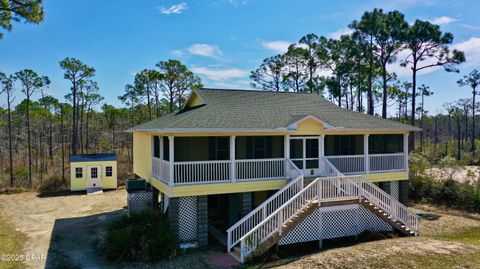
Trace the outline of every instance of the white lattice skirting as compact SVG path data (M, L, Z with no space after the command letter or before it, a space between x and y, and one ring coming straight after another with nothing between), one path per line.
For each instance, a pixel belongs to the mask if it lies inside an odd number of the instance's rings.
M397 181L391 181L390 184L390 195L394 197L394 198L398 200L399 198L399 182Z
M198 240L198 220L197 215L198 207L197 196L191 196L189 197L183 197L179 198L179 209L178 222L179 220L178 226L179 228L178 233L179 241L182 243L189 242L193 242Z
M133 213L140 212L147 209L151 208L151 204L153 200L153 192L140 191L138 192L134 192L128 193L127 198L127 203L128 213L129 215Z
M283 245L334 238L357 235L365 231L392 231L392 227L388 224L360 205L346 205L344 206L336 206L316 209L313 213L300 223L291 231L287 234L279 241L279 245Z

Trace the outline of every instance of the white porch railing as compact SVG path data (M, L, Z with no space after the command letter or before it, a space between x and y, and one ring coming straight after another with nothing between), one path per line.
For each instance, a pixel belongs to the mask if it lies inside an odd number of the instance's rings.
M342 173L346 175L357 174L365 173L365 156L363 155L342 155L340 156L326 156L327 159Z
M394 154L373 154L369 155L369 159L370 169L371 172L377 172L398 171L402 171L407 169L406 163L406 159L404 153L396 153Z
M286 160L288 173L287 171L290 182L282 188L245 216L227 230L227 248L229 252L233 246L239 243L242 237L249 232L256 226L267 218L271 214L303 189L303 173L293 164L291 160Z
M257 159L251 160L247 159L243 160L235 160L236 168L236 181L260 180L271 179L276 179L285 178L285 159L281 158L275 159Z
M205 161L183 162L174 162L174 184L178 184L207 183L214 183L230 181L231 179L231 175L230 171L231 167L231 161L228 160L224 161Z
M168 183L170 176L169 166L169 162L161 159L160 158L152 157L152 173L153 177L154 177L168 184Z

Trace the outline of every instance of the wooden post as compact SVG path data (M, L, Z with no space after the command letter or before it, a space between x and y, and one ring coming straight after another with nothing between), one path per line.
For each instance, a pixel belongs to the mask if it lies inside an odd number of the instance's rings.
M174 186L174 176L175 178L174 171L174 136L168 136L169 144L169 169L170 173L169 174L170 178L169 182L169 186Z
M405 133L404 136L403 146L404 156L405 168L408 174L409 171L408 158L408 139L409 133Z
M365 165L365 169L364 169L366 174L370 173L369 172L369 134L364 134L364 155L365 161L364 159Z
M236 157L235 148L235 143L236 137L234 136L230 136L230 159L231 163L230 176L230 180L231 178L232 182L236 182L236 172L235 155Z

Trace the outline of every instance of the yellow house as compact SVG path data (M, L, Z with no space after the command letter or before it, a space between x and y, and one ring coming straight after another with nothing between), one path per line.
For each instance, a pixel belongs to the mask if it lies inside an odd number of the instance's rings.
M70 178L71 176L70 185L71 191L83 191L87 190L87 193L98 190L109 189L117 189L117 159L115 153L102 153L100 154L74 154L70 155Z
M420 130L416 127L338 107L317 94L240 90L200 89L193 90L186 103L179 111L139 125L129 130L133 135L133 168L136 175L147 180L161 195L163 205L180 242L194 242L205 246L209 232L225 243L227 250L241 262L276 244L288 244L354 235L367 230L395 229L406 234L418 234L418 218L404 206L408 192L408 133Z

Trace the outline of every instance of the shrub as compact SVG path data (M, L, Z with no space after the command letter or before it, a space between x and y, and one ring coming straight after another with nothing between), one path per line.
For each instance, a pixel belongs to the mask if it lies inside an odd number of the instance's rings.
M176 248L175 238L170 230L168 221L166 217L158 213L143 212L129 216L122 216L110 223L107 227L104 247L107 259L115 261L122 260L126 261L149 262L154 262L174 256Z

